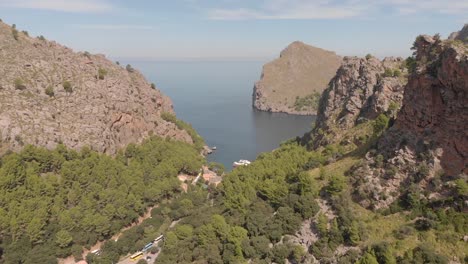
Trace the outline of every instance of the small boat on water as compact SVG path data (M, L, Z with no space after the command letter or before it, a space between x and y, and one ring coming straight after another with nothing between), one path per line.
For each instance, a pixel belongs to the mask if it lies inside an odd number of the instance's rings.
M214 146L210 149L215 150L218 148L215 146Z
M233 162L233 167L243 166L247 166L251 164L251 162L247 160L238 160L240 161Z

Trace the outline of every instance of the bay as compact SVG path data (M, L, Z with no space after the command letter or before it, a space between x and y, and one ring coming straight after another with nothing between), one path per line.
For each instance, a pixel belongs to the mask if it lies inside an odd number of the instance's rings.
M232 163L240 159L254 160L260 152L270 151L278 147L281 142L293 137L300 136L310 130L315 118L314 116L301 116L276 113L261 112L252 108L252 92L255 81L259 79L264 61L128 61L131 65L141 71L149 81L155 83L158 89L171 98L178 118L190 123L201 135L209 146L216 146L217 150L208 157L208 161L214 161L224 164L227 170L232 169Z

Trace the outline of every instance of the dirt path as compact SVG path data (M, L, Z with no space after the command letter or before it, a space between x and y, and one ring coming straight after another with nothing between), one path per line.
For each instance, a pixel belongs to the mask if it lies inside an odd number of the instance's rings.
M145 220L151 217L151 212L153 209L158 207L160 205L158 205L151 207L147 208L146 212L141 216L137 219L137 221L123 228L116 234L109 239L103 241L99 241L89 249L83 248L83 259L86 259L86 256L92 251L100 249L105 242L111 240L117 241L123 233L125 231L135 226L139 225ZM69 256L69 257L61 259L58 259L58 263L61 264L74 264L76 263L73 256Z

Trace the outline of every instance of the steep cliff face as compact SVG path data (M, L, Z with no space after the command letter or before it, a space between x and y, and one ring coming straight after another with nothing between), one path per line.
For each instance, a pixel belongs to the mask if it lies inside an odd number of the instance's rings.
M162 119L161 114L165 112L173 113L171 100L149 84L140 73L130 67L126 69L111 62L102 55L91 55L87 53L76 53L68 48L41 38L32 38L0 22L0 140L2 149L18 150L25 144L32 144L52 148L60 142L71 148L79 149L84 146L89 146L96 150L111 154L129 143L139 142L151 134L192 142L187 132L179 129L173 124Z
M415 75L410 78L406 90L402 109L393 129L389 132L389 136L396 132L402 132L416 138L429 141L437 148L441 148L440 154L435 157L439 159L446 174L451 175L457 175L461 173L468 173L468 70L467 49L466 45L443 43L426 36L418 39L416 43L417 55L417 60L421 62L428 58L431 63L419 65ZM386 145L384 140L382 145Z
M395 194L401 192L401 188L415 184L429 193L428 199L436 199L451 195L449 184L436 184L442 180L447 183L458 178L467 178L468 171L468 49L466 42L450 40L443 41L437 36L432 37L424 35L418 37L414 44L415 54L415 63L406 88L402 107L394 124L379 141L375 154L369 153L366 158L367 162L357 173L362 179L357 181L361 199L364 205L372 205L377 208L387 206L396 199ZM460 31L459 36L464 33Z
M407 80L403 76L406 70L404 66L402 58L386 58L382 61L372 57L365 58L351 57L345 57L342 65L338 70L336 75L331 81L328 88L324 91L321 99L315 129L311 132L313 139L312 145L315 148L338 142L345 131L365 121L374 119L380 114L397 110L401 104L403 96L404 85Z
M289 45L286 49L281 52L280 58L264 65L261 80L255 84L253 94L253 105L256 109L273 112L283 112L293 114L307 115L316 113L321 92L326 88L328 83L335 74L341 62L341 57L337 55L333 52L307 45L301 42L296 41Z

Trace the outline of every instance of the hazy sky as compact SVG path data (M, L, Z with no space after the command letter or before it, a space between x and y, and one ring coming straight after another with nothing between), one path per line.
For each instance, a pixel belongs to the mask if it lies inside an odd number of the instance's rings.
M468 22L468 0L278 0L114 0L0 0L0 18L9 24L15 23L19 29L28 31L33 35L44 35L47 39L55 40L76 50L102 53L115 58L137 58L160 59L183 58L273 58L292 41L300 40L312 45L335 51L341 55L362 55L371 53L380 57L394 55L406 56L413 41L419 33L431 34L440 33L444 38L451 32L461 29L462 25Z

